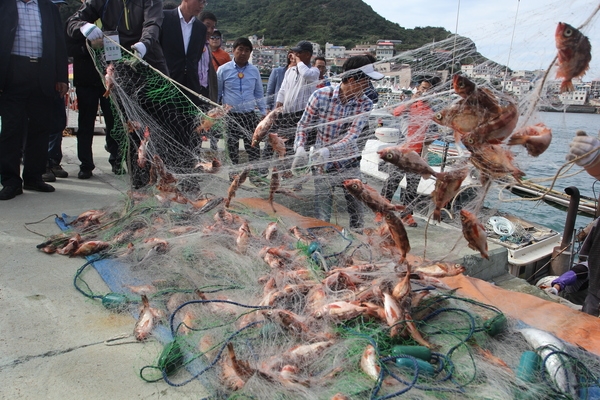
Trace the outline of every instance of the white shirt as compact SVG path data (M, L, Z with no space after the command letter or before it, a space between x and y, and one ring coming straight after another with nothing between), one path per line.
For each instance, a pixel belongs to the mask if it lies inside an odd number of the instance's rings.
M180 7L178 7L178 11L183 39L184 45L184 50L186 55L187 53L189 43L192 31L193 24L196 18L193 15L189 22L186 22L181 12Z
M304 110L308 102L309 97L316 89L320 73L316 67L310 67L300 61L295 67L288 68L286 72L280 89L278 93L276 102L283 104L283 112L288 113L293 113Z

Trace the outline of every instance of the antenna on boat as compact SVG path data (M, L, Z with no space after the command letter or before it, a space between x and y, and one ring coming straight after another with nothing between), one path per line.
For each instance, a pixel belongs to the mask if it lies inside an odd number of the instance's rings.
M516 27L519 10L520 2L520 0L518 0L517 3L517 9L515 15L515 19L514 21L512 34L510 46L508 54L507 62L505 67L504 82L506 82L507 73L511 55L513 44ZM504 91L504 86L503 89Z
M460 4L460 0L458 0L457 14L456 19L455 29L453 51L452 58L451 75L453 75L454 74L455 58L456 47L457 37L458 24L459 20Z

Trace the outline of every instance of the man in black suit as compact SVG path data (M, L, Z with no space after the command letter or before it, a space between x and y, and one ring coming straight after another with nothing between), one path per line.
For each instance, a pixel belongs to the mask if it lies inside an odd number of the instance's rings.
M44 192L53 192L55 188L41 180L46 168L49 138L52 128L52 114L54 99L57 94L64 97L68 89L68 77L66 47L58 8L49 0L0 1L0 83L0 116L2 120L2 130L0 134L0 174L3 188L0 192L0 200L7 200L23 193L23 189ZM20 163L23 140L23 127L27 123L27 138L25 146L23 179L20 175Z
M160 39L169 72L170 77L181 84L200 94L203 89L200 84L198 72L198 65L202 56L206 38L207 27L195 17L203 10L206 0L183 0L178 8L170 10L165 10ZM202 104L197 97L184 90L185 94L197 105Z

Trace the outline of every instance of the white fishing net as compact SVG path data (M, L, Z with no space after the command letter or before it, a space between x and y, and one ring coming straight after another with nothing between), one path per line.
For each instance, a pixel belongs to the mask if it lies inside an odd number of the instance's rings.
M106 73L112 101L121 121L117 125L133 188L121 203L68 225L73 231L46 243L45 251L64 250L71 237L72 248L93 239L124 277L118 292L138 303L142 294L151 300L141 313L160 326L150 332L171 346L157 366L145 368L140 374L145 380L164 379L177 386L199 378L211 397L252 398L390 398L409 392L412 398L493 398L566 398L597 384L598 358L578 349L555 349L576 379L558 382L540 367L525 381L515 378L522 352L531 349L496 308L455 297L434 277L463 271L451 261L460 260L468 244L455 229L427 241L425 225L433 221L435 180L421 181L422 195L408 201L394 189L391 203L403 205L424 217L417 219L420 228L394 228L394 221L406 212L383 210L383 222L364 204L364 225L352 231L342 186L334 187L330 226L309 218L315 217L314 176L330 172L329 167L349 154L292 169L295 125L280 114L258 145L250 146L259 115L239 115L179 87L146 64L127 54L107 67L101 50L95 50L98 70ZM402 54L379 64L382 69L390 62L408 71L401 82L381 82L377 112L316 124L316 130L328 124L350 124L358 118L368 119L368 127L361 133L362 169L372 171L359 176L378 193L388 172L405 175L385 160L385 146L411 146L407 134L413 124L422 129L429 148L424 156L441 182L440 172L464 171L454 195L436 205L443 222L461 228L460 210L469 211L485 230L501 239L531 241L524 227L509 228L489 222L506 203L516 201L504 188L525 176L538 183L559 182L575 172L561 160L543 161L545 176L537 179L530 171L545 156L520 145L507 146L512 131L543 122L539 107L555 107L550 100L539 95L556 86L552 72L533 81L533 90L518 99L501 91L497 83L473 78L475 96L458 96L455 65L480 62L472 41L452 37ZM433 110L425 117L391 116L399 106L408 109L423 101ZM422 362L393 348L400 345L431 347L432 354ZM442 80L420 97L411 97L408 87L433 76ZM233 157L224 141L237 131L248 145ZM393 143L376 141L375 130L380 126L397 129L398 137ZM575 132L565 132L557 140L564 145ZM209 147L211 136L222 140L217 150ZM501 70L502 66L490 62L479 67ZM75 280L84 293L91 295L91 289ZM439 242L453 242L440 254ZM436 189L435 198L442 199L445 189ZM381 198L374 203L390 208ZM554 43L547 43L546 51L553 51ZM407 255L408 264L397 262Z

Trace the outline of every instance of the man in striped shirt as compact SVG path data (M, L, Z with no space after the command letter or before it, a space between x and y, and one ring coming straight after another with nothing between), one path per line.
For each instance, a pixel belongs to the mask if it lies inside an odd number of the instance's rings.
M377 80L383 78L382 74L375 71L371 62L366 56L356 56L348 59L343 66L342 83L338 86L330 86L319 89L312 94L298 124L294 145L297 160L306 157L305 145L309 131L316 128L317 132L315 150L311 155L311 162L313 169L315 192L315 213L317 218L329 222L331 215L334 187L341 187L344 193L350 218L350 230L361 230L364 224L362 206L343 186L342 182L347 179L360 177L360 154L356 140L368 121L368 113L373 109L373 103L364 93L371 79Z

